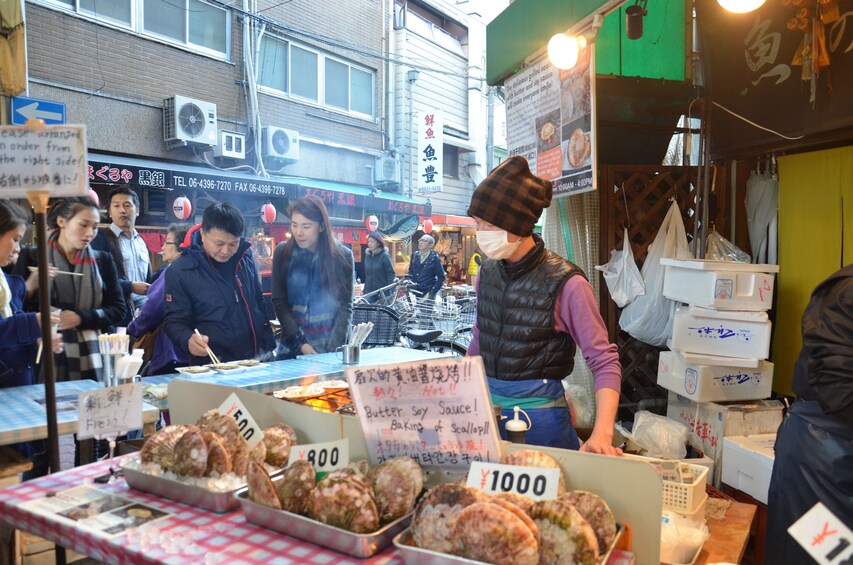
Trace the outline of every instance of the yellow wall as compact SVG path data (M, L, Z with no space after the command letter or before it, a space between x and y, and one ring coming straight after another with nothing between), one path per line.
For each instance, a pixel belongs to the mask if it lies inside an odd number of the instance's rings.
M777 283L778 288L772 359L775 364L773 389L780 393L791 394L793 367L801 347L801 317L812 291L822 281L837 270L853 261L853 146L837 149L787 156L779 159L779 273Z

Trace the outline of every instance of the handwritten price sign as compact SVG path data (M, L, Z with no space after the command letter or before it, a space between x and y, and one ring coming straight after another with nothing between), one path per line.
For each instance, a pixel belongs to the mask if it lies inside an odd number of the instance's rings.
M472 462L467 479L467 486L492 494L504 492L511 492L526 496L535 500L545 500L556 499L561 470L554 468L538 468L479 462Z
M233 417L236 421L240 432L247 441L250 450L263 440L264 434L260 427L252 417L246 407L240 400L236 393L232 393L218 409L219 413L226 416Z
M789 534L821 565L853 565L853 535L848 527L839 519L822 503L819 502L788 529Z
M315 472L323 472L345 467L349 464L348 443L348 439L336 440L337 441L301 445L293 446L291 453L291 462L298 460L305 460L312 464Z

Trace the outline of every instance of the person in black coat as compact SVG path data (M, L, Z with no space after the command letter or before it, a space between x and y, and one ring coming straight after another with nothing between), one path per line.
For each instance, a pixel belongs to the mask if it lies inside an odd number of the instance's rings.
M365 285L362 294L367 295L393 283L396 276L391 258L386 249L381 235L375 232L370 232L367 237L367 249L364 256L363 262L365 274ZM384 291L380 297L380 292L367 297L368 302L373 303L387 295L388 291Z
M435 299L445 282L446 275L439 256L433 249L436 240L428 234L423 234L418 241L418 251L412 255L408 273L413 282L417 285L414 289L424 294L425 298Z

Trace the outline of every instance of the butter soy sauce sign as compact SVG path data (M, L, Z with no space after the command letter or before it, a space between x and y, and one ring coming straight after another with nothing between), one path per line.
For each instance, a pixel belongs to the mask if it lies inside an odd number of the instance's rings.
M78 439L85 439L125 433L130 430L143 428L142 415L142 383L137 383L129 384L80 392L78 400L78 424L77 435Z
M292 446L291 451L290 463L299 460L304 460L310 463L316 472L325 472L346 467L349 462L348 443L346 439L327 442Z
M249 450L254 448L259 442L263 440L264 435L260 427L250 415L248 410L240 400L236 393L232 393L218 408L218 412L223 415L234 418L237 423L239 431L247 441Z
M490 494L505 492L510 492L522 495L535 500L552 500L557 498L561 470L557 468L542 468L479 462L473 462L469 471L466 485Z

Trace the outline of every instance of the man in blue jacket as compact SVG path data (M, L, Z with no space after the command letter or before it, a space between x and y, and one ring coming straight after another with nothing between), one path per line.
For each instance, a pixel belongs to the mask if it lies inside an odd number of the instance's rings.
M418 241L418 251L412 255L408 273L413 282L418 285L414 289L424 294L425 298L434 299L441 289L446 277L440 258L433 248L435 241L431 235L423 234Z
M242 214L232 204L216 203L205 209L201 228L195 235L193 245L182 250L182 254L165 273L165 331L177 348L189 353L191 366L208 363L207 347L211 349L222 362L267 357L275 346L250 245L242 237L244 226Z

